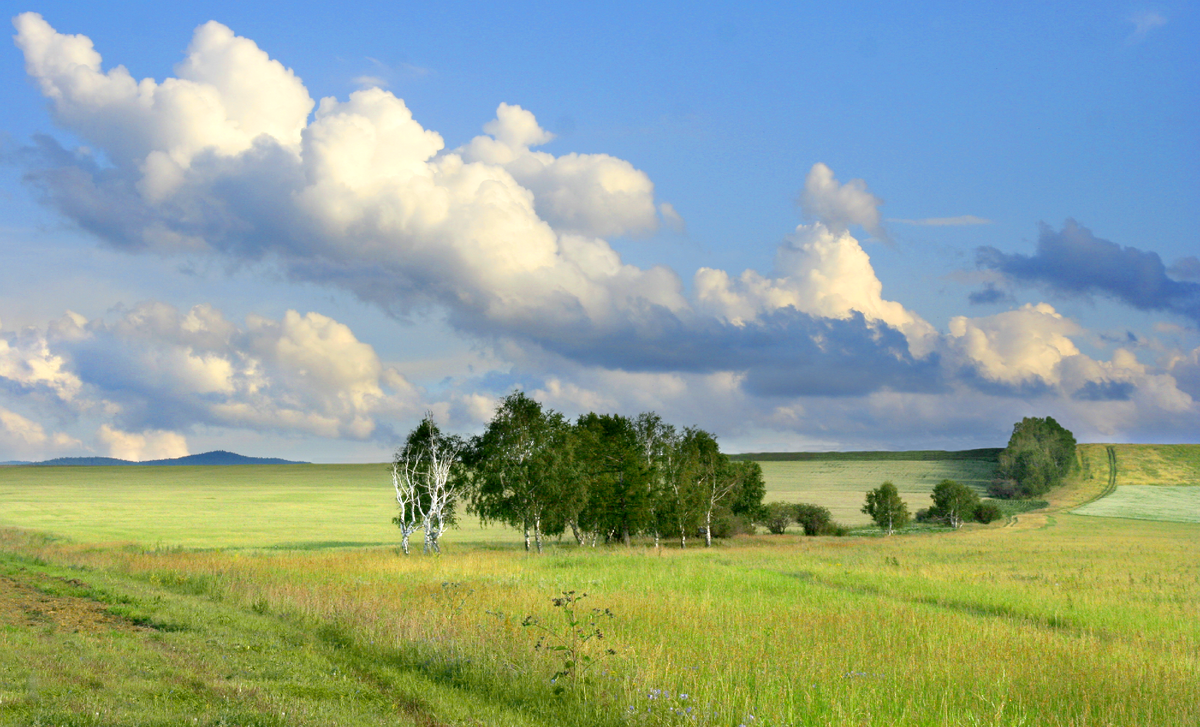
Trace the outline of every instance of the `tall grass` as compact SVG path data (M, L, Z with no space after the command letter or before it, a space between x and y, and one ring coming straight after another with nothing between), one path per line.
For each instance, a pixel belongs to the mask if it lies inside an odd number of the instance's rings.
M113 549L21 542L10 534L4 547L46 560L125 575L174 592L217 598L303 625L366 655L417 669L432 664L458 671L462 685L535 712L555 700L547 682L558 666L533 649L534 635L520 623L529 614L553 624L551 597L565 590L587 591L589 602L617 614L604 643L617 649L584 695L597 713L636 722L728 725L755 724L1047 724L1196 724L1200 719L1200 625L1194 617L1200 602L1200 539L1194 526L1103 521L1058 514L1053 525L1031 530L974 527L940 537L841 539L782 537L745 539L714 550L556 549L543 558L501 549L462 549L439 558L401 557L389 550L260 554Z

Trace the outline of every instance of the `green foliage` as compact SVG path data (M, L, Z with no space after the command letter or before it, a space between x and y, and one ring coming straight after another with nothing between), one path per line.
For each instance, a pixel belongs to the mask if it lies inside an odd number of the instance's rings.
M795 520L796 506L790 503L778 502L772 502L764 506L764 514L758 522L764 526L771 534L784 534L788 526Z
M605 638L601 623L613 619L614 614L608 609L592 608L589 616L581 613L579 605L589 594L585 593L577 595L574 590L562 592L560 596L551 599L554 606L562 616L562 624L557 628L548 626L532 615L526 616L521 625L541 632L535 645L534 650L554 655L560 664L551 679L555 694L563 694L568 685L575 686L587 679L587 672L603 658L617 654L613 648L606 648L594 657L590 652L589 643Z
M832 534L833 524L830 511L824 507L812 504L797 504L795 508L795 519L801 525L806 536L812 536Z
M951 479L945 479L934 487L931 497L933 501L933 506L929 512L930 518L942 519L953 528L957 529L967 520L973 518L980 501L978 495L969 487Z
M472 440L467 459L475 474L475 487L470 507L484 522L499 521L524 530L527 551L531 531L540 553L543 535L561 533L569 519L587 503L575 463L575 440L570 426L559 412L543 409L541 404L517 390L503 399L484 433Z
M1072 434L1051 417L1040 418L1027 417L1015 424L1007 447L999 454L997 480L989 489L990 496L1004 498L1028 498L1043 494L1059 484L1077 466L1076 441Z
M898 491L891 481L886 481L877 488L868 492L862 512L870 516L875 523L889 535L908 524L910 517L906 503L901 499Z
M579 516L580 527L604 535L606 539L617 538L629 546L632 536L652 524L654 514L650 487L652 472L633 421L624 416L590 413L580 417L574 428L578 441L578 465L587 493L587 504Z
M987 524L999 519L1004 516L999 506L993 502L985 502L975 506L973 517L976 522Z

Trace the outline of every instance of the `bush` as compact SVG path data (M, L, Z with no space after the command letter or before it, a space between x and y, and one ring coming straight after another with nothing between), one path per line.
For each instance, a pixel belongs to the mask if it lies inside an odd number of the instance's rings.
M980 503L975 509L974 514L974 519L978 522L985 524L992 522L999 519L1003 516L1001 509L997 504L989 502Z
M811 536L831 534L828 529L833 525L830 512L827 508L812 504L800 504L795 506L795 520L801 525L806 536Z
M755 524L746 516L734 514L727 507L719 506L714 510L712 522L713 530L712 534L714 538L723 539L742 534L755 534ZM698 535L703 536L702 528Z
M928 523L933 522L939 519L932 507L917 510L913 517L914 521L918 523Z
M796 506L790 503L778 502L771 502L764 506L764 513L759 523L765 526L770 533L779 535L785 533L787 527L795 520Z
M987 490L989 496L998 499L1017 499L1020 490L1016 480L1009 478L996 478L988 485Z
M824 535L840 537L846 536L850 533L851 529L849 526L831 520L822 530L821 535Z

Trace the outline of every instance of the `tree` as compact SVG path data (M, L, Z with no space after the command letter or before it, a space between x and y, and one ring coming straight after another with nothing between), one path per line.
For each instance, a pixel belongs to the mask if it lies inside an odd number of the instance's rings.
M759 521L773 534L784 534L787 528L795 519L796 510L794 504L781 502L773 502L766 505L763 509L765 514Z
M697 503L703 518L706 547L711 547L713 535L713 514L740 485L738 473L729 466L728 457L721 453L713 435L697 427L688 427L685 431L680 443L682 455L681 471L682 489L689 492L689 498Z
M634 420L634 429L646 463L649 469L648 480L650 527L653 536L655 548L659 547L661 533L674 530L673 496L674 492L673 484L678 463L678 433L674 426L664 422L660 416L653 412L644 412Z
M519 391L514 391L502 401L484 433L472 440L468 460L474 471L477 482L470 508L485 522L498 521L523 529L525 550L530 550L531 533L538 552L543 551L543 535L561 533L565 527L569 511L580 506L579 481L574 472L574 447L569 425L559 412L543 409L541 404Z
M959 529L965 520L973 518L976 510L980 503L978 495L968 486L950 479L944 479L934 487L931 496L934 504L930 511L932 517L944 519L952 528Z
M631 545L631 536L652 523L652 511L649 485L651 472L633 421L620 415L601 415L590 413L579 418L575 427L579 442L579 469L586 483L588 505L582 518L590 529L610 539L619 536L624 544Z
M1076 466L1076 441L1072 434L1051 417L1040 418L1027 417L1015 424L1007 447L999 454L998 478L989 491L993 496L1001 496L1027 498L1043 494L1053 487L1060 485L1064 479Z
M812 504L800 504L795 506L795 519L801 525L806 536L815 536L828 533L832 524L831 513L827 508Z
M861 512L869 515L877 525L889 535L893 534L897 528L901 528L909 522L910 518L907 506L901 498L894 484L890 481L886 481L879 487L866 493L866 500Z
M427 412L421 423L408 435L405 445L397 451L392 464L392 476L399 513L392 520L401 530L403 551L407 555L409 551L409 537L418 525L424 529L424 552L440 553L439 538L446 528L454 523L457 502L467 485L466 479L457 470L464 445L458 437L443 434L434 421L432 412Z

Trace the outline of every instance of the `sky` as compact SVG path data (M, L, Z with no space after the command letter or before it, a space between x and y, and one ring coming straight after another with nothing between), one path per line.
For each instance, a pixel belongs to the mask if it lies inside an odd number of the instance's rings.
M616 3L584 8L549 4L291 4L286 12L257 3L47 3L7 7L13 36L0 63L0 461L99 455L145 460L216 450L320 462L384 462L428 410L446 430L479 433L502 397L518 388L562 413L658 411L668 422L711 430L727 452L1001 447L1021 417L1053 415L1082 441L1200 442L1200 21L1195 3L890 4Z

